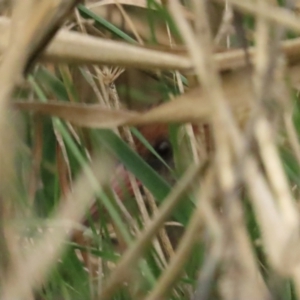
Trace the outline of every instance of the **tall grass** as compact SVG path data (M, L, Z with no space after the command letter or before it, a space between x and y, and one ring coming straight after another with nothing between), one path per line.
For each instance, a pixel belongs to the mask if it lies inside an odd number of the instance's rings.
M85 5L77 1L21 0L1 7L0 131L0 299L152 299L296 299L300 298L299 247L299 181L300 148L298 139L300 114L298 105L300 29L296 1L214 1L190 0L86 1ZM170 143L173 152L160 152L159 141ZM126 188L119 173L126 168Z

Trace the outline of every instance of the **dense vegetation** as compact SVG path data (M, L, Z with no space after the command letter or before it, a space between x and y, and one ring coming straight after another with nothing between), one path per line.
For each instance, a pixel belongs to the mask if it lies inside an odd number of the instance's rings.
M72 0L18 0L1 2L0 35L1 64L0 74L0 299L106 299L243 299L278 299L291 300L300 298L300 245L299 224L300 147L299 143L300 119L299 98L300 24L297 1L179 0L160 1L156 0L88 0L84 2Z

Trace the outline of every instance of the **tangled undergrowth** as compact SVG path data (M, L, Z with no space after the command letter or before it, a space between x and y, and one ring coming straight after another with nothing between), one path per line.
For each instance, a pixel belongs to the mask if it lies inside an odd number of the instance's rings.
M300 299L300 237L299 233L300 113L298 94L300 79L299 1L245 0L98 0L16 0L1 2L0 37L1 64L0 69L0 300L23 299L144 299L148 300L165 299L267 299Z

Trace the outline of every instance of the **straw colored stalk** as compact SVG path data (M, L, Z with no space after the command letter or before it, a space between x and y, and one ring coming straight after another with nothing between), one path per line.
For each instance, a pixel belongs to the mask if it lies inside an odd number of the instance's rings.
M104 285L103 289L98 299L110 299L118 287L126 280L128 280L128 271L132 269L138 262L156 234L161 228L183 196L186 191L200 175L202 171L202 166L198 164L190 167L179 181L174 187L170 193L163 202L160 208L149 223L137 237L135 242L123 255L111 276Z
M7 274L6 282L1 291L0 298L4 300L15 299L21 299L23 295L27 295L32 291L37 289L44 281L50 269L57 261L64 247L64 241L71 236L74 224L78 224L83 218L88 208L92 205L95 198L95 194L100 191L107 181L108 175L111 171L110 161L103 155L93 160L91 167L87 166L83 169L82 173L74 183L73 188L60 202L60 206L57 210L53 218L48 221L52 230L47 232L36 242L28 255L22 259L22 263L18 264L11 272Z
M46 1L29 0L27 1L15 1L13 4L12 28L10 32L10 39L5 52L2 58L0 69L0 137L1 141L0 152L0 197L1 201L0 206L1 237L2 241L1 246L1 251L5 254L2 256L7 262L1 262L1 272L8 272L17 268L20 262L20 258L17 249L17 239L15 231L7 226L7 220L13 220L15 213L15 205L12 199L13 192L14 168L14 164L16 145L16 141L15 122L11 116L11 112L9 109L9 102L15 87L26 69L35 57L47 42L47 38L51 38L57 25L68 11L73 7L76 1L58 1L54 2ZM5 281L6 277L1 274L1 282ZM31 297L30 291L23 296Z
M65 30L61 30L50 44L42 55L42 59L53 62L76 63L106 64L110 65L151 68L168 69L175 69L182 70L191 68L190 60L185 57L169 53L147 49L137 46L124 43L102 39L75 32L70 32ZM0 29L2 33L0 39L0 52L2 52L7 48L11 23L8 18L0 17Z
M226 0L230 4L237 9L241 11L265 18L266 19L273 23L281 24L283 26L296 32L300 32L300 24L299 19L296 15L289 11L285 9L280 8L277 6L265 3L262 3L262 5L257 5L251 1L247 0L243 1L235 0ZM221 3L225 4L225 0L213 0L215 2Z
M81 64L91 63L96 64L107 64L121 66L138 66L141 68L176 69L190 72L192 68L191 62L188 57L141 47L120 42L101 39L75 32L70 32L62 29L53 40L41 57L42 61L63 62L67 62ZM245 54L243 50L231 50L226 52L216 53L214 56L219 70L226 70L244 67L246 63L245 58ZM292 63L299 61L300 38L281 42L282 50L287 56L288 61ZM5 51L8 45L9 39L9 33L11 21L8 18L0 17L0 28L2 33L0 39L0 53ZM250 59L254 56L255 48L249 48Z

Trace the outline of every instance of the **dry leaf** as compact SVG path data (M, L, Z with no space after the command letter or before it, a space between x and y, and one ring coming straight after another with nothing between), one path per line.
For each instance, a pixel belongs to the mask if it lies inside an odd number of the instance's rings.
M59 103L15 102L15 107L22 110L33 111L49 115L56 116L80 126L95 128L111 128L123 125L142 125L154 123L185 122L197 122L209 121L211 114L213 113L212 108L211 101L205 98L200 86L183 95L178 97L172 101L165 103L154 108L145 113L140 113L123 110L115 110L104 108L99 105L91 105L64 103ZM226 73L223 77L223 85L226 97L234 113L241 123L246 119L249 112L252 99L252 92L250 88L250 80L249 73L243 69L235 72Z
M109 64L111 65L126 66L144 68L150 68L188 70L192 67L190 60L186 57L148 49L135 45L129 45L125 43L97 38L79 33L75 32L69 32L65 30L61 30L50 44L42 56L42 58L48 61L71 63ZM0 29L1 33L0 40L0 54L8 47L10 27L11 22L9 18L0 17Z
M80 126L92 128L113 128L124 125L142 125L160 123L174 123L187 122L196 123L209 121L214 112L212 103L209 99L205 97L201 87L197 87L169 102L160 105L144 113L125 110L117 110L105 108L99 105L94 105L76 104L61 102L54 103L22 102L17 101L13 103L15 107L24 111L33 111L44 114L59 117ZM247 120L251 109L251 104L253 100L253 91L251 87L251 79L249 70L243 69L224 73L222 79L222 83L226 99L238 123L243 126ZM289 68L288 73L293 86L299 85L300 77L299 66L296 65Z
M56 116L73 123L77 125L92 128L107 128L116 127L122 125L132 118L138 114L136 113L123 110L115 110L104 108L100 105L93 105L77 104L62 102L53 103L27 102L19 102L17 101L13 103L15 107L24 111L30 111L37 112L42 114Z

